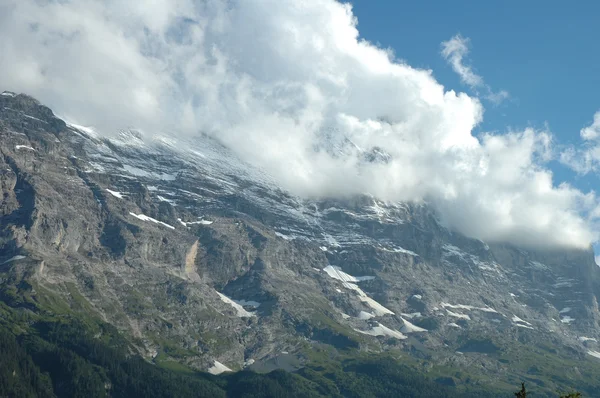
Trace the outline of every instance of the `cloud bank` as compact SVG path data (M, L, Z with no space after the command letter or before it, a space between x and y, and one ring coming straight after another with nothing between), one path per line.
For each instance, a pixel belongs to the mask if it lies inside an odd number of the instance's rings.
M267 170L288 190L302 196L347 196L366 192L389 201L426 201L434 205L446 225L471 237L538 247L563 246L585 248L597 237L593 224L597 202L593 193L587 195L565 184L555 186L546 163L552 156L552 134L530 129L476 138L472 133L484 115L479 99L444 88L427 72L396 61L389 52L361 39L351 7L333 0L266 0L253 2L237 0L200 0L102 1L4 0L0 5L0 88L29 93L78 122L108 132L131 124L150 133L167 132L190 135L202 132L215 136L248 161ZM480 88L484 81L462 64L468 47L459 41L445 43L450 61L467 83Z

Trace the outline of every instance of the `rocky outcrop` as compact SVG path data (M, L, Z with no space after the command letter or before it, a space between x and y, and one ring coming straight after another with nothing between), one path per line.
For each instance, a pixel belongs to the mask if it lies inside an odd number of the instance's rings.
M129 131L109 139L56 118L50 110L26 95L0 95L0 271L8 287L27 280L38 303L63 301L74 311L82 311L111 323L136 339L136 347L150 360L159 353L206 371L217 360L233 370L288 352L299 356L311 345L326 345L342 350L400 350L428 363L468 367L477 361L481 375L513 371L510 360L500 361L496 356L514 346L556 347L554 355L594 364L599 332L600 273L591 251L533 252L502 244L488 244L456 234L443 227L427 204L387 203L365 196L344 200L303 200L283 192L267 175L243 163L218 143L204 136L179 144Z

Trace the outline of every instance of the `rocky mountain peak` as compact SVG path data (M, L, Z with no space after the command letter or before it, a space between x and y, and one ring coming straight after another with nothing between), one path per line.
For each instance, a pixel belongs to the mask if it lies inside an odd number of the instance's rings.
M3 92L0 98L0 268L6 291L18 291L37 303L64 303L68 308L107 321L135 341L135 349L150 361L165 356L198 370L212 370L217 362L230 369L258 368L283 355L301 364L311 347L326 346L335 351L401 353L427 369L457 368L474 376L479 384L493 384L498 374L537 378L551 388L561 376L554 365L559 362L591 372L600 368L599 321L600 272L591 251L531 251L500 243L487 243L447 230L426 203L388 203L367 195L343 199L306 200L285 192L263 171L254 169L206 136L188 140L143 139L137 131L125 131L112 139L56 118L51 110L27 95ZM516 361L514 354L540 361L550 376L532 376L525 361ZM368 161L385 161L390 157L378 147L366 154ZM584 377L567 372L573 383Z

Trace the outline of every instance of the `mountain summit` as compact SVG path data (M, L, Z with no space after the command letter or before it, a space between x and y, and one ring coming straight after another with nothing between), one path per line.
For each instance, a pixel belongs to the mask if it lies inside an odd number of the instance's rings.
M0 96L0 271L2 299L12 311L79 316L113 325L128 342L130 351L160 366L168 364L216 374L238 369L295 371L311 363L315 352L324 352L331 358L390 355L458 392L480 387L505 391L527 379L544 393L571 386L597 392L600 367L600 308L600 272L591 250L526 250L512 245L471 239L444 227L428 204L391 203L366 195L343 199L302 199L285 192L268 174L241 161L232 151L205 135L179 142L170 137L148 137L132 129L111 138L57 118L51 110L27 95L4 92ZM379 147L365 152L365 162L386 162L389 156Z

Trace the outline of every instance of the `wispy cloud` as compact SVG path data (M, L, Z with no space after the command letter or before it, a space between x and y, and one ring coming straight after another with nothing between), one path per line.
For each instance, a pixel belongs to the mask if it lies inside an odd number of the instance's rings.
M442 50L441 53L445 60L449 63L452 68L459 76L462 82L479 94L479 90L483 90L483 97L495 104L498 104L510 97L506 90L501 90L497 92L492 91L491 87L486 84L482 76L478 75L468 63L467 57L470 51L469 47L470 43L470 39L457 34L449 40L441 43Z
M32 94L62 114L74 116L80 124L93 125L105 132L132 124L150 133L167 132L188 137L201 132L215 136L249 162L271 173L287 190L302 196L343 196L368 193L389 201L426 201L433 205L448 226L465 234L489 241L508 241L519 245L587 247L597 231L590 222L597 200L593 194L586 194L565 184L555 186L547 163L553 145L550 132L530 129L476 138L472 131L483 119L483 106L477 98L443 88L430 73L395 61L389 52L359 38L356 19L350 5L331 0L268 0L252 2L237 0L152 0L152 7L143 2L82 0L74 1L4 0L0 5L0 88ZM469 44L459 36L444 44L444 54L466 83L488 94L484 80L465 64ZM364 161L375 150L383 150L390 156L385 163Z
M588 126L581 129L580 133L581 137L585 140L596 140L600 139L600 110L594 114L594 115L592 124Z
M593 171L596 172L600 171L600 110L594 114L592 123L580 130L580 135L584 143L583 148L570 147L561 153L560 159L562 163L570 167L579 174L583 175Z

